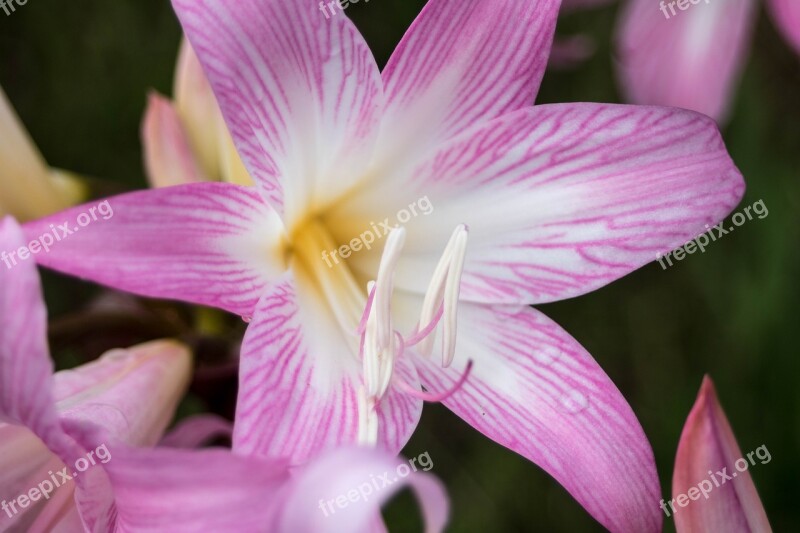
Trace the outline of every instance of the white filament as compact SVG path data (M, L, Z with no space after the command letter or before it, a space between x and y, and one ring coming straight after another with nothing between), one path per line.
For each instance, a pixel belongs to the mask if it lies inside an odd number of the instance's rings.
M394 274L406 237L406 231L403 227L392 230L388 236L379 268L376 283L376 288L374 304L375 315L377 319L377 341L381 348L387 348L392 341L393 333L391 317L391 300Z
M358 445L373 446L377 445L378 427L378 420L375 400L367 394L364 387L360 387L357 395L359 419L357 441Z
M455 342L458 298L461 278L464 264L468 237L468 231L465 225L461 224L454 231L433 274L424 299L420 318L419 327L423 328L432 321L438 310L440 305L444 305L443 324L444 335L442 363L446 368L452 361L455 348ZM433 333L421 342L418 349L423 355L430 355L435 336Z
M457 229L453 236L454 244L444 291L443 331L443 342L442 365L445 368L449 367L453 360L455 353L457 326L457 314L461 280L465 261L468 237L467 229L462 226L461 232Z
M360 444L374 445L377 441L378 427L377 406L387 392L392 381L398 351L402 352L405 340L394 330L391 315L391 306L394 274L405 242L406 231L402 228L392 230L387 240L376 280L368 284L367 291L370 295L374 288L374 298L368 312L362 338L363 346L363 384L358 391L359 426L357 439ZM468 239L468 228L462 224L455 229L434 272L424 299L419 326L422 330L431 323L442 308L443 335L441 364L444 368L450 366L455 355L458 301ZM428 335L419 343L419 351L426 355L430 353L436 329L434 326Z

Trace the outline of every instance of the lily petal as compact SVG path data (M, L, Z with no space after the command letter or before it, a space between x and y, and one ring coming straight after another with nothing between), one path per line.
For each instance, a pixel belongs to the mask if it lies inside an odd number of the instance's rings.
M462 387L443 403L456 414L489 438L529 459L551 475L597 520L612 532L646 533L660 531L662 518L656 504L660 488L652 450L636 417L617 388L585 349L552 321L535 309L523 306L491 306L464 303L459 310L459 349L451 368L444 369L425 358L418 357L421 380L428 390L443 391L451 389L465 370L470 359L474 364L472 372Z
M618 64L618 78L629 102L640 104L650 104L679 107L697 111L721 121L725 120L732 98L733 92L746 60L756 16L754 11L757 4L754 0L731 0L723 2L707 2L686 11L677 10L674 15L667 9L669 20L653 0L631 0L623 9L617 36Z
M152 187L160 187L205 181L207 180L199 168L178 115L170 102L161 95L153 93L149 96L148 104L143 121L141 134L147 175Z
M37 270L33 262L24 262L11 268L0 267L0 421L12 422L28 428L46 443L59 436L60 430L52 392L53 363L50 359L46 335L47 319ZM16 250L27 242L21 228L13 218L7 217L0 221L0 251Z
M383 93L379 70L364 40L347 17L339 16L327 20L320 14L317 0L301 0L290 3L279 0L244 0L233 4L220 0L173 0L173 5L210 81L240 154L265 197L275 208L286 213L286 220L292 220L309 206L332 200L350 188L363 173L371 157L382 110Z
M60 188L51 178L48 166L19 119L1 87L0 88L0 156L0 216L9 213L23 220L33 219L54 212L67 206L68 200L61 192Z
M707 498L689 502L685 507L676 507L674 516L677 531L681 533L701 533L709 531L722 531L733 533L770 532L771 528L751 477L747 469L740 471L736 468L736 461L748 461L742 454L726 416L719 402L711 379L706 375L694 405L683 428L676 457L672 488L673 497L684 494L704 480L710 485L709 470L717 473L725 468L732 479L725 481L717 487L712 485Z
M160 448L143 450L123 447L115 451L115 458L105 466L114 487L114 495L118 512L117 525L123 531L164 532L175 531L177 523L181 532L207 532L255 533L269 530L265 525L274 520L276 495L289 478L285 466L277 463L273 464L235 455L226 450L199 450L195 451Z
M0 421L12 423L15 428L0 425L6 435L18 440L29 454L20 465L25 472L14 477L11 484L3 486L3 497L14 497L47 477L46 472L58 470L62 464L74 464L75 459L85 454L81 441L66 431L56 409L53 390L52 366L46 340L46 314L36 268L34 262L24 262L0 272ZM40 500L15 518L16 524L27 529L50 528L68 508L73 486L104 485L103 472L88 471L68 487L61 487L61 495L54 501ZM0 250L14 250L26 243L22 230L14 220L8 217L0 222ZM109 496L101 496L81 508L82 521L93 524L106 521L110 504ZM4 491L20 489L24 480L26 484L20 492L8 494ZM5 446L11 446L11 458L15 447L14 442L4 441ZM7 448L4 457L10 457Z
M438 250L451 228L464 222L471 228L469 249L462 278L461 299L491 303L542 303L573 297L598 289L694 238L727 215L740 200L744 189L743 179L729 157L715 123L703 115L676 109L598 104L557 104L538 106L511 114L464 134L439 150L407 180L382 195L402 201L426 195L435 209L429 216L413 218L406 226L408 259L401 260L395 285L421 294L436 264ZM359 272L375 271L375 257L361 254L349 260ZM369 205L373 197L365 196L363 204Z
M426 533L434 533L443 531L448 518L449 505L444 487L436 478L423 472L413 472L406 477L397 477L398 466L404 463L400 459L374 449L356 448L342 448L328 453L301 470L287 490L288 494L281 504L283 514L271 530L278 531L312 531L322 533L335 533L343 531L358 533L376 530L376 513L381 505L402 489L411 487L420 502ZM366 493L369 485L369 493L361 499L349 502L346 508L335 507L332 513L326 509L326 499L335 500L338 496L361 490ZM369 483L374 479L383 479L390 484L373 491L374 486Z
M178 403L186 391L191 373L191 356L186 346L174 341L155 341L124 349L112 350L91 363L55 374L54 390L61 419L76 422L82 421L104 429L118 441L137 446L151 446L157 443L173 416Z
M356 331L350 338L328 310L319 307L304 283L297 283L291 270L278 282L270 286L260 303L243 341L240 369L240 382L233 442L234 451L245 454L288 459L294 464L301 463L324 450L342 444L356 444L359 416L357 392L361 384ZM392 391L378 404L378 445L396 453L404 446L418 422L422 407L421 400ZM419 383L414 369L405 364L396 368L409 383Z
M376 165L384 172L400 172L437 146L470 127L533 104L546 68L560 2L556 0L521 2L517 0L500 0L493 2L464 2L460 0L429 0L396 49L383 72L387 101Z
M789 42L794 48L797 53L800 53L800 3L794 0L769 0L767 3L770 8L776 24L781 30Z
M24 261L0 272L0 433L3 445L3 461L12 461L13 468L1 464L3 497L16 497L63 468L68 481L59 485L53 498L31 499L34 503L12 517L13 527L34 531L116 531L121 517L129 517L134 506L136 519L150 527L154 511L162 531L173 531L176 518L175 501L190 500L182 509L206 526L234 517L237 526L253 513L233 513L234 504L223 499L237 496L230 487L223 493L218 492L220 478L236 476L236 484L242 491L242 479L257 480L262 472L272 479L275 469L254 471L251 465L234 471L232 463L248 461L225 452L204 455L189 465L185 455L169 455L168 461L159 461L158 452L129 452L155 468L148 479L158 479L161 492L168 492L172 499L158 499L148 486L149 500L132 485L116 484L107 476L113 452L116 467L133 469L141 475L146 470L133 459L119 456L129 445L150 445L158 441L187 385L191 367L188 349L172 341L155 341L126 350L112 351L90 364L56 374L53 379L46 341L46 315L34 261ZM15 250L26 242L22 229L11 217L0 221L0 250ZM198 494L198 475L214 478L215 503L228 509L227 514L208 502L208 494ZM69 477L69 466L82 456L90 457L93 465L103 464ZM116 502L119 494L136 493L136 505ZM193 484L174 495L169 489L184 482L188 476ZM105 446L105 455L90 456L85 451ZM260 494L254 491L246 502L249 506ZM200 501L204 507L198 512Z
M200 183L129 193L107 199L114 214L106 219L99 218L90 225L60 238L48 251L35 256L39 264L70 274L143 296L178 299L203 305L213 306L246 316L251 315L266 283L284 270L279 252L283 229L279 218L251 188L219 183ZM27 224L24 229L31 240L53 232L53 227L67 223L73 230L78 216L89 211L88 204Z

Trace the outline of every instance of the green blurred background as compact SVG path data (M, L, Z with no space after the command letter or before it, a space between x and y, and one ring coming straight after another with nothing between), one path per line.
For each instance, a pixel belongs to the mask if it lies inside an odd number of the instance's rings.
M673 460L681 429L706 372L711 375L744 453L765 444L773 457L770 463L753 467L751 472L775 531L800 531L800 396L797 333L800 302L798 235L800 228L800 59L790 51L762 10L748 66L738 92L732 120L723 130L730 151L749 185L742 207L763 198L770 216L752 220L699 255L693 255L665 271L654 263L588 296L541 307L592 352L632 405L655 450L664 496L669 495ZM62 1L32 0L9 17L0 11L0 82L50 164L94 177L97 194L145 187L138 130L149 88L170 95L180 30L167 0ZM450 531L603 531L570 496L537 467L483 438L439 405L427 405L420 427L405 451L409 457L428 451L434 463L433 471L447 484L454 505ZM88 305L101 292L97 287L48 273L45 280L55 358L61 368L75 364L114 344L174 334L190 341L198 351L198 375L180 414L211 410L230 415L235 395L235 368L230 365L243 324L213 313L199 318L186 307L160 303L130 304L132 311L108 314ZM610 46L618 7L611 7L564 16L559 23L559 35L587 32L596 39L598 50L592 59L572 71L547 72L538 102L619 101ZM348 9L382 66L425 0L374 0ZM386 514L393 531L417 531L420 523L408 494L391 504ZM675 530L667 518L665 531Z

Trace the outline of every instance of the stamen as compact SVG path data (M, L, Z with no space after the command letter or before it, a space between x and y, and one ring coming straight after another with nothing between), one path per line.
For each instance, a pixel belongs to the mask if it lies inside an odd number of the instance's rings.
M377 343L377 318L375 312L369 312L362 337L362 351L363 379L367 394L378 402L384 396L390 384L396 353L395 343L390 340L389 345L384 348ZM374 285L371 281L370 290L375 291Z
M392 333L391 308L391 301L394 273L405 241L406 233L405 228L396 228L391 231L387 239L377 276L375 298L375 312L377 323L377 340L381 348L386 349L391 342Z
M434 314L440 305L444 304L444 323L442 364L445 368L451 363L454 355L457 313L456 314L461 277L465 259L468 231L466 225L460 224L454 231L433 274L424 299L421 313L420 324L427 324L431 322ZM430 335L421 341L417 350L424 355L431 355L434 336Z
M428 286L423 303L419 324L427 324L431 322L435 309L439 308L443 293L444 286L449 265L449 261L453 240L452 236L450 241L446 247L435 269ZM421 353L426 356L430 355L432 349L433 337L423 339L418 349Z
M378 389L378 382L380 378L381 350L376 341L376 326L374 313L371 313L368 318L364 334L364 349L362 365L363 365L363 379L367 394L371 397L377 395Z
M385 358L382 362L380 369L380 379L378 385L376 396L378 400L382 399L391 384L394 373L395 362L401 357L405 350L405 343L403 337L398 333L394 331L396 346L393 342L389 349L385 354Z
M468 235L465 229L455 237L455 243L444 293L443 334L442 366L446 368L450 366L455 355L455 345L457 329L457 321L458 301L467 245Z
M368 298L356 331L361 337L359 355L362 360L363 384L358 391L359 426L358 431L359 443L374 445L377 441L378 423L377 406L393 382L400 390L425 401L444 401L463 386L472 369L472 361L468 362L465 372L450 390L437 394L432 394L415 389L394 373L395 362L404 354L406 348L420 344L419 351L428 356L436 328L443 320L442 357L442 366L447 367L452 363L455 351L458 300L467 246L468 234L466 225L459 225L454 231L436 268L424 299L421 319L413 333L406 339L398 332L392 329L391 304L394 275L405 240L405 230L401 228L393 230L389 235L380 264L376 281L368 283Z
M360 336L364 333L369 315L371 311L374 299L375 293L375 281L370 281L367 286L368 292L368 297L366 305L357 329L356 334Z
M359 445L373 446L377 444L378 420L374 399L370 398L363 387L360 387L357 394L359 419L357 441Z
M410 347L418 344L430 335L435 329L443 315L444 307L440 305L436 315L424 329L420 330L418 324L416 333L415 333L405 341L406 345Z

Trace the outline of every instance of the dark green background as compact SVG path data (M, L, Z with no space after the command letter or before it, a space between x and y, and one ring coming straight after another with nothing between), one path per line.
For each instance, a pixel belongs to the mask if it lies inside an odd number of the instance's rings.
M763 198L770 216L753 220L708 248L664 271L655 263L591 295L542 307L581 342L603 366L633 406L655 450L664 494L668 496L675 450L683 424L705 372L714 378L724 407L745 453L763 444L771 451L772 461L751 471L775 531L800 531L798 479L800 475L800 397L797 334L800 301L798 297L800 185L800 59L791 52L762 11L745 77L740 85L732 119L723 131L731 153L749 185L742 207ZM145 187L138 131L147 92L151 87L169 95L180 30L167 0L64 1L31 0L10 17L0 12L0 82L50 164L98 178L95 189L104 192ZM421 426L405 451L409 457L428 451L435 465L433 471L446 482L453 502L452 531L599 531L603 530L555 482L533 465L483 438L439 405L427 405ZM620 101L613 75L611 41L617 10L615 6L562 18L558 34L588 31L600 44L596 57L572 72L547 72L539 102ZM81 341L97 350L95 335L104 322L74 316L74 311L99 292L96 287L48 274L46 278L47 300L58 329L53 339L55 356L62 367L84 359ZM423 4L421 0L375 0L348 9L382 65ZM197 382L181 413L208 409L230 413L235 377L212 391ZM242 331L235 321L216 333L193 339L212 366ZM419 525L407 495L388 508L388 520L394 531L413 530ZM155 326L118 318L111 321L114 330L136 329L119 335L137 339L162 335ZM179 306L159 313L191 314Z

